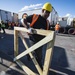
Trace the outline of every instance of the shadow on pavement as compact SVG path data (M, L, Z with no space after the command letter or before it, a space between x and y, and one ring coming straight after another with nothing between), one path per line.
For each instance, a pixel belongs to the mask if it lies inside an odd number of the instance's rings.
M66 73L68 75L75 75L75 71L73 71L66 68L69 67L68 60L66 54L65 49L57 46L54 46L52 59L50 68L55 69L53 70L60 71L57 73L55 74L55 72L50 71L50 75L52 72L52 75L63 75L65 74L61 74L64 73ZM62 73L59 73L59 72L63 72Z
M67 69L65 68L69 66L66 54L65 49L60 47L54 46L52 59L50 67L51 68L55 70L57 70L68 74L69 75L75 75L75 72ZM14 35L12 34L0 34L1 37L4 37L2 38L0 38L0 57L6 60L13 62L14 54ZM30 68L34 71L37 72L37 71L32 61L28 61L26 56L25 56L22 58L21 59L23 62L24 63ZM25 49L25 48L20 38L19 39L19 53L23 52ZM15 71L11 69L11 71L10 69L7 73L11 74L12 75L21 75L19 72L19 74ZM63 75L61 74L60 74L49 71L49 74L54 75ZM10 67L5 64L4 66L8 68ZM0 65L3 65L1 62ZM18 68L17 64L16 67L17 68Z

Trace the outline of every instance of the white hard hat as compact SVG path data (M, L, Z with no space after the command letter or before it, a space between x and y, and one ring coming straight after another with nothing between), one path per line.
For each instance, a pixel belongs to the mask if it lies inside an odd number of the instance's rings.
M59 24L59 22L56 23Z

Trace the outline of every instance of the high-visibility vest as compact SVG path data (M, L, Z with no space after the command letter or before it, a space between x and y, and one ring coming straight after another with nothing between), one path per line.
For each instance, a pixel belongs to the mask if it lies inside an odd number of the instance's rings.
M1 24L1 27L5 27L5 24Z
M59 30L60 27L58 23L57 25L56 23L55 30Z
M31 25L30 23L31 28L37 20L38 20L39 16L40 15L34 14L32 20ZM47 23L47 31L49 28L49 21L47 20L46 19Z

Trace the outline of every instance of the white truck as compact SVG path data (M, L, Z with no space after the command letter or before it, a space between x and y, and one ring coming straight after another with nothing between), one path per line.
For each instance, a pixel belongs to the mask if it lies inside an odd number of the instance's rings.
M74 34L75 34L75 30L74 23L74 19L72 18L67 17L65 20L65 18L61 18L63 19L59 21L59 23L61 27L59 32L61 33Z

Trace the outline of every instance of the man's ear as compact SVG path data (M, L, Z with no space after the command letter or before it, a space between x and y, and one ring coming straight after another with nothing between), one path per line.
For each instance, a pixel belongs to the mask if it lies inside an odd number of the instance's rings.
M44 9L42 9L42 14L44 11Z

